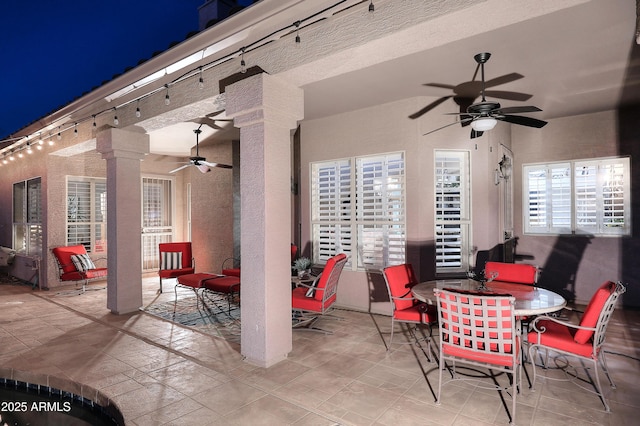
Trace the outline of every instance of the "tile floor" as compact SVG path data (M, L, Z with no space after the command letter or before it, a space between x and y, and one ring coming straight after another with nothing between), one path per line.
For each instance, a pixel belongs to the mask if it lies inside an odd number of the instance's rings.
M462 425L507 424L509 420L505 406L510 406L509 398L503 403L498 392L474 387L462 382L444 386L442 405L436 406L434 401L438 380L436 364L428 362L424 352L414 345L396 345L387 353L381 334L388 339L390 321L388 317L341 310L344 321L322 320L320 325L335 331L332 335L295 331L293 349L288 359L268 369L254 367L242 360L238 346L173 324L142 313L119 316L110 314L106 307L106 290L91 291L79 296L57 296L55 291L33 291L27 285L3 284L0 288L0 377L45 384L84 395L101 403L111 400L119 407L128 425L218 425ZM535 425L613 425L636 424L640 401L640 312L618 309L609 327L607 345L609 365L618 389L605 386L612 412L606 414L598 397L582 390L572 383L542 379L533 393L526 385L518 397L517 423ZM143 279L145 304L156 298L157 278ZM162 298L174 297L169 284ZM553 377L559 370L549 370L546 374Z

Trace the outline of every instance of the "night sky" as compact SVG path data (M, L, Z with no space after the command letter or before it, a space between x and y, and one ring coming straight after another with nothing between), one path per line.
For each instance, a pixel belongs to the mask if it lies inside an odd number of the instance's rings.
M184 41L189 33L198 30L198 9L206 0L112 0L108 1L54 0L17 0L4 2L0 15L1 92L3 97L0 107L0 138L4 139L10 135L124 72L126 68L135 67L142 60L151 58L153 53L167 50L172 43ZM240 1L239 4L247 5L252 1Z

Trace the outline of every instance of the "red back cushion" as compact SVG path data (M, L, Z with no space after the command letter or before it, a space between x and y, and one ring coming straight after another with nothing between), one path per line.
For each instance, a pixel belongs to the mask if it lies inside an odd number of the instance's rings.
M317 283L315 288L320 289L325 289L330 278L332 278L332 273L338 262L342 262L346 258L346 254L340 253L328 259L324 267L320 277ZM325 291L316 291L313 297L317 300L322 301L324 296ZM335 273L337 273L339 279L341 271L344 266L344 262L339 266L339 270L336 269ZM337 279L334 275L332 279ZM335 282L332 284L336 284Z
M526 264L519 264L496 262L489 261L485 265L485 276L490 277L494 273L498 274L496 281L510 282L512 283L529 284L533 285L536 281L537 268L535 266Z
M174 242L170 243L159 243L159 252L182 252L182 268L187 268L191 267L192 263L192 253L191 242ZM159 256L162 258L162 255Z
M600 314L607 300L614 291L615 289L615 283L608 281L603 284L600 287L592 297L586 308L579 325L586 327L594 328L597 324ZM574 342L581 344L586 344L593 335L593 331L578 329L574 337Z
M57 247L52 249L53 254L55 255L57 259L62 268L63 273L75 272L76 268L72 260L71 256L76 255L87 254L85 247L82 245L71 246Z
M395 305L396 310L403 310L413 306L415 302L412 297L410 288L417 283L416 277L411 264L401 264L385 268L383 272L386 280L388 284L390 293L392 297L405 297L409 299L405 300L398 300L392 301Z

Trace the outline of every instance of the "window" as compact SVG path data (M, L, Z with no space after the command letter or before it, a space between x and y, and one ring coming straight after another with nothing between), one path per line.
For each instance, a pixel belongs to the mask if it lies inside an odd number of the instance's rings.
M41 178L38 177L25 181L18 182L13 185L13 249L18 252L30 255L40 255L42 252L42 231L41 188Z
M435 184L435 231L436 273L442 274L463 272L469 269L469 255L471 214L470 207L470 192L469 153L465 151L455 151L441 150L435 152L434 180Z
M159 261L158 244L161 243L171 242L174 230L173 223L173 178L170 179L150 176L142 178L142 268L145 271L156 270L159 268Z
M524 193L529 195L524 210L524 232L532 234L572 234L609 235L630 235L630 162L628 157L571 161L558 163L525 165L523 169Z
M404 263L405 259L405 168L403 152L377 155L317 163L311 165L313 262L324 262L330 257L338 253L343 252L348 255L351 266L362 270L366 268L382 268L389 265Z
M67 245L84 245L88 253L106 253L106 220L107 208L106 180L99 178L88 178L68 177L67 184Z

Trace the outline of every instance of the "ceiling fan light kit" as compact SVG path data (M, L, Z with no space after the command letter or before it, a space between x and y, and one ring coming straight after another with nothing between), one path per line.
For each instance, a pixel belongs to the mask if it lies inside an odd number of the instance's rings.
M497 120L491 117L481 117L476 119L471 122L471 127L476 131L482 132L486 131L491 130L496 126Z
M212 162L207 162L205 157L199 156L199 136L202 132L201 128L204 123L201 123L199 127L193 131L196 135L196 155L189 158L189 162L169 172L171 174L175 173L190 166L195 166L200 172L205 173L210 172L212 167L226 168L231 169L233 166L225 164Z

